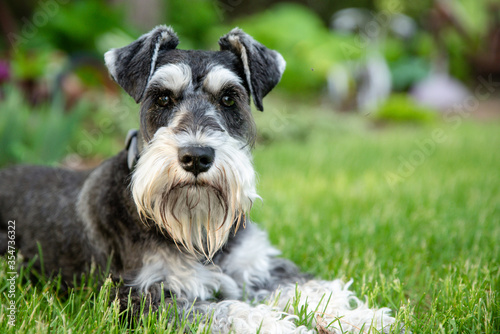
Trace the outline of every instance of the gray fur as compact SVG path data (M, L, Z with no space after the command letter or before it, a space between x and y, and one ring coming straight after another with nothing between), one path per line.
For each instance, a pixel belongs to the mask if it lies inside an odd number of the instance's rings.
M129 45L124 47L108 51L105 55L106 64L113 79L130 95L134 98L136 102L140 102L142 98L150 78L156 67L156 63L159 53L164 50L175 49L179 42L176 34L170 27L162 26L158 26L150 32L142 36L137 40Z
M254 98L254 102L258 110L263 111L262 99L278 84L284 71L286 64L283 58L278 52L269 49L256 41L250 36L243 32L241 29L235 28L228 34L220 38L219 43L221 50L228 50L238 55L244 64L245 74L245 78L247 81Z

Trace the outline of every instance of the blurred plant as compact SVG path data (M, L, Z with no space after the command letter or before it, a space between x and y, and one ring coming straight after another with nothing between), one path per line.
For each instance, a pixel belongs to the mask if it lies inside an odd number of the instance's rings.
M100 0L88 0L80 1L68 2L60 6L58 12L44 26L40 27L36 37L29 41L28 46L38 48L52 48L65 51L70 54L85 52L95 53L97 44L99 37L119 27L125 30L124 17L121 9L116 6L110 7L106 1Z
M433 0L408 1L402 0L374 0L375 7L381 11L394 11L396 8L398 12L403 13L416 19L421 18L428 10L431 7Z
M401 123L424 124L434 122L437 118L437 112L431 109L419 105L410 97L405 94L393 94L378 109L373 115L373 117L376 121Z
M13 76L18 79L24 80L28 80L40 78L46 75L47 69L47 65L49 62L50 53L45 50L37 52L20 52L12 54L12 66Z
M392 35L389 35L385 42L384 51L384 55L388 62L391 72L394 91L405 91L418 82L428 76L431 70L432 59L435 53L435 44L430 34L423 30L417 30L415 35L410 39L404 39L396 38Z
M187 4L185 0L169 0L167 3L167 11L166 20L168 24L173 26L181 41L180 48L185 49L203 49L213 45L213 41L209 40L207 34L209 27L222 24L221 18L217 12L216 0L190 0Z
M127 38L129 29L125 26L121 8L117 6L110 7L105 0L90 0L88 1L61 2L53 1L32 3L35 7L31 19L23 18L19 31L11 34L12 49L10 63L12 70L11 80L21 87L27 99L32 103L45 102L53 97L57 90L64 89L60 80L70 72L74 73L78 78L78 82L83 90L91 86L105 86L108 75L103 64L103 53L110 48L122 46L133 40L133 38ZM66 96L67 100L72 103L73 97ZM126 41L121 45L115 43Z
M408 90L411 86L427 77L429 74L430 68L430 64L428 60L421 58L408 55L398 59L390 64L391 75L392 79L392 86L395 91L404 91Z
M449 71L453 76L463 80L471 79L471 75L500 74L500 46L499 42L500 30L500 3L496 0L469 0L453 1L435 0L433 5L428 14L427 24L435 39L436 50L447 59Z
M70 144L70 151L76 153L78 159L82 160L98 158L106 158L115 154L124 148L124 140L127 133L130 129L138 127L137 112L137 106L132 98L122 94L121 98L117 97L110 99L101 99L97 106L90 108L81 129L75 135Z
M0 157L0 165L19 163L36 163L53 164L62 158L66 153L69 142L79 130L80 123L84 115L85 106L81 103L70 112L64 112L62 99L55 99L51 105L45 104L34 107L27 103L21 92L8 85L5 90L5 99L0 101L0 146L2 150Z

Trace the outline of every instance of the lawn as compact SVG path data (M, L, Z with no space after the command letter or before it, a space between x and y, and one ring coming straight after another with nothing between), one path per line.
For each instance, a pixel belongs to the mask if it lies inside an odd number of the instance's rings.
M500 329L500 124L499 118L483 121L461 116L423 126L374 123L370 117L335 114L317 106L308 106L289 102L283 107L279 100L269 100L264 113L255 113L260 130L260 138L255 150L255 165L259 175L258 189L263 201L256 203L251 215L253 220L267 229L273 243L304 270L324 279L342 278L355 281L351 287L359 296L365 296L371 305L390 307L407 328L415 333L498 333ZM92 280L67 294L57 294L57 281L36 284L18 278L16 288L17 321L14 328L7 325L8 287L7 262L2 258L0 333L96 332L126 332L128 327L121 322L116 303L109 303L113 298L108 282L101 291ZM197 328L184 322L167 325L166 316L157 321L153 316L144 320L134 333L154 332L159 328L169 328L174 332L194 332Z

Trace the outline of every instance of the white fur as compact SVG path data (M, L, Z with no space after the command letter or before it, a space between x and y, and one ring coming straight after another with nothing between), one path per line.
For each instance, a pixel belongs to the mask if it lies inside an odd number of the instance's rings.
M170 64L164 65L157 69L151 77L148 84L148 87L153 84L158 85L165 88L170 90L175 93L179 93L191 85L192 74L190 66L180 63L182 64Z
M116 49L111 49L104 54L105 64L108 69L109 72L114 79L118 78L117 77L116 68Z
M313 316L313 326L320 325L329 332L337 334L348 333L366 333L379 332L388 333L395 321L389 314L390 310L386 308L376 309L370 309L348 289L352 281L346 284L340 280L328 281L312 280L300 285L291 285L277 289L271 296L268 304L261 304L253 306L247 303L231 300L212 304L202 311L211 316L212 322L212 333L270 333L316 333L303 326L296 326L297 316L293 314L294 309L291 305L299 298L298 309L306 308L306 313Z
M212 333L225 333L252 334L258 333L267 334L313 334L314 330L309 330L304 326L297 327L295 323L298 317L281 311L275 307L263 304L252 306L242 301L225 301L210 305L209 309L204 311L212 316L212 324L211 329Z
M245 223L243 215L249 211L253 202L258 196L255 189L255 175L249 150L241 147L242 143L223 132L203 132L175 134L170 127L159 129L150 143L141 154L132 178L132 192L135 203L141 216L150 218L163 229L191 255L203 255L209 259L225 244L233 224ZM206 172L194 177L194 175L183 170L178 161L178 148L193 145L207 146L215 149L215 158L213 166Z
M280 77L282 76L286 68L286 62L282 55L279 52L275 51L274 50L275 57L276 55L276 60L278 64L278 69L280 73Z
M203 84L205 89L211 93L216 94L227 85L230 84L241 86L242 84L240 77L233 72L222 66L218 65L213 67L207 75L205 79Z
M307 313L317 312L317 315L322 318L324 324L329 325L327 329L338 333L348 332L351 333L370 333L371 329L382 330L389 330L390 326L394 323L394 319L390 315L390 309L386 308L376 309L371 309L363 302L354 295L355 294L347 289L352 284L352 280L346 284L339 279L332 281L311 280L303 284L297 286L291 285L277 289L270 298L270 302L280 309L284 310L293 298L300 297L299 308L307 306ZM315 321L318 318L314 316Z
M226 275L217 267L212 264L204 265L197 259L189 255L183 254L170 248L162 248L146 255L143 260L143 266L139 274L131 285L137 286L146 293L153 284L163 282L171 292L178 296L184 297L191 301L196 300L206 300L212 298L216 292L220 292L224 298L237 299L241 297L241 291L237 286L234 280Z
M236 246L233 246L230 253L228 253L220 265L223 271L234 279L240 288L248 287L252 287L257 285L262 286L271 279L270 274L270 259L279 255L280 251L271 246L266 233L252 225L246 228L252 231ZM249 295L249 298L261 299L261 295Z

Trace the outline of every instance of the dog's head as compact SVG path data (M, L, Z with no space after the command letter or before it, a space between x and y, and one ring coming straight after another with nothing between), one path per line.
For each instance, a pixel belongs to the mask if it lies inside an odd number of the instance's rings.
M238 28L219 39L220 51L177 50L178 38L170 27L159 26L129 45L118 49L113 49L105 54L105 62L114 80L141 105L140 116L139 159L132 175L132 194L140 215L156 224L193 255L202 254L210 259L226 242L231 230L235 231L243 221L253 202L258 196L255 190L255 178L250 151L255 139L255 126L250 107L250 96L259 110L263 110L262 99L278 83L285 68L285 62L278 52L268 49Z

